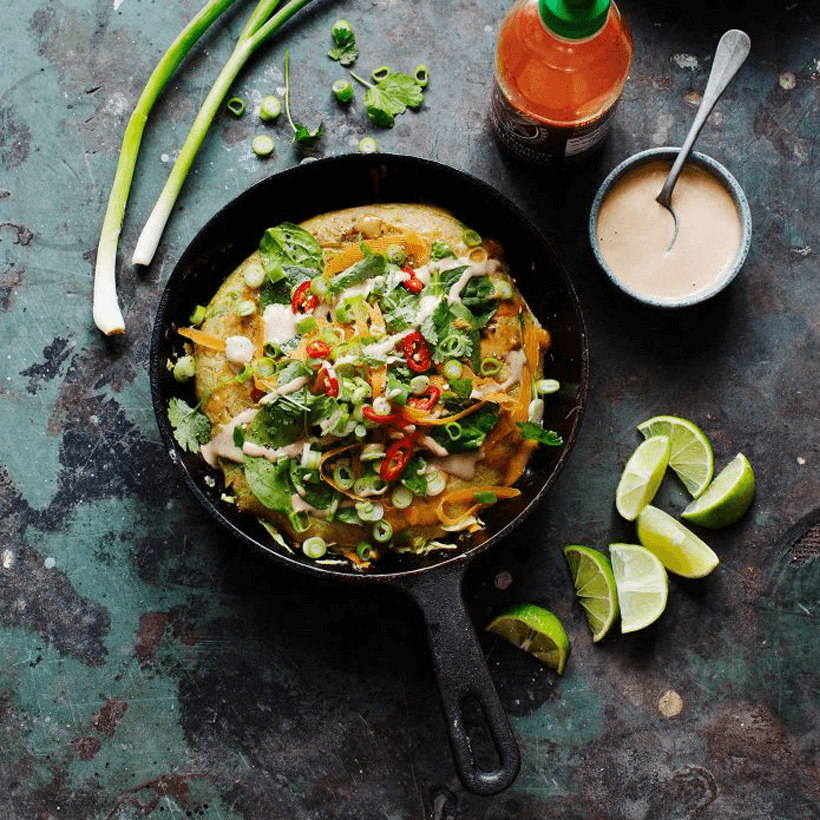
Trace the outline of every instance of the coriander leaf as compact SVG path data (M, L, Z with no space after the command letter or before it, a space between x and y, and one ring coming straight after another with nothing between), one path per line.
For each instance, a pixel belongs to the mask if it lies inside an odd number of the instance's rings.
M449 257L452 258L456 258L456 255L449 245L440 240L435 240L432 245L430 259L434 261Z
M420 332L426 341L432 345L436 345L446 334L451 325L451 321L450 306L446 300L442 299L432 312L422 322L420 328Z
M350 39L346 42L342 44L336 45L329 50L327 54L333 60L338 62L343 66L347 67L351 66L359 55L359 50L355 41L355 37L351 35Z
M293 123L294 131L293 142L305 146L312 146L323 136L324 132L322 123L315 129L311 131L301 123Z
M283 459L275 463L263 457L254 457L244 456L244 473L249 488L255 497L267 508L287 513L293 511L291 497L293 491L289 478L289 459Z
M427 495L428 488L426 475L424 471L425 463L423 459L419 456L412 456L401 475L400 481L405 486L412 491L415 495L423 497Z
M390 73L368 88L364 98L364 104L366 113L377 126L388 128L393 126L395 116L404 112L408 106L413 109L420 107L423 101L423 91L414 78L400 72Z
M183 449L193 453L198 452L201 445L210 441L211 427L209 419L195 408L191 408L185 401L178 397L170 398L167 414L176 441Z
M552 446L559 446L563 444L563 439L557 432L545 429L539 425L531 422L517 422L516 424L520 431L522 437L526 440L534 440L541 444Z

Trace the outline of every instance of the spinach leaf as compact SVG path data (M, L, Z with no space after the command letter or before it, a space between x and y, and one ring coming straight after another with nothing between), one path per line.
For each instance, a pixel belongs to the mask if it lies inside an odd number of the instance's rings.
M284 222L277 226L266 230L259 245L259 250L262 260L262 264L272 281L278 281L286 275L285 268L303 269L305 276L314 276L323 271L323 258L321 246L312 234L295 224L288 222Z
M444 258L456 258L456 254L447 244L440 240L435 240L432 245L431 252L431 260L434 261Z
M282 459L274 463L263 457L254 457L244 456L244 472L249 487L254 496L266 507L270 509L287 513L293 511L291 497L293 491L289 477L289 459Z
M370 253L345 271L332 278L329 284L329 292L333 295L338 294L347 289L386 272L387 262L386 257L379 253Z
M294 442L303 436L305 426L304 411L299 405L287 400L287 397L278 397L268 404L264 405L249 424L245 432L245 439L261 446L273 448L281 447Z

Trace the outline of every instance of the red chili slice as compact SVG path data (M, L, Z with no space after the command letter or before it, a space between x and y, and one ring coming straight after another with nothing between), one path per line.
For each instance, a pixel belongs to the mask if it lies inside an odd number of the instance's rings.
M412 453L413 443L413 436L408 436L393 443L388 448L379 469L379 475L385 481L392 481L399 477L409 462Z
M431 367L432 362L429 350L426 342L420 332L414 331L401 339L402 348L406 361L411 370L417 373L423 373Z
M317 296L310 291L311 284L310 280L306 280L297 287L292 296L292 309L294 314L311 312L318 306L319 300Z
M375 411L373 407L369 406L364 406L362 412L365 418L371 421L384 424L393 424L402 422L403 420L401 415L397 413L380 414Z
M314 340L307 345L306 350L308 356L315 359L318 358L324 359L329 357L331 352L329 344L322 340Z
M330 397L337 397L339 394L339 385L338 380L327 367L322 367L319 371L311 390L315 395L323 391Z
M419 294L423 289L424 285L418 278L413 270L405 265L401 270L409 275L409 278L405 280L401 283L408 291L414 294Z
M441 389L431 384L427 389L424 394L417 396L412 396L408 397L407 402L413 407L422 411L429 412L438 401L441 395Z

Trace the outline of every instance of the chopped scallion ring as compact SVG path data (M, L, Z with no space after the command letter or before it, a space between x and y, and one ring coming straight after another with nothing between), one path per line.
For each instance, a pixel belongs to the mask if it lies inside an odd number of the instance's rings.
M334 466L333 477L334 484L341 490L347 490L353 487L355 482L355 477L350 467L344 464L339 464Z
M541 395L548 395L557 392L560 388L560 383L554 379L542 379L536 382L536 391Z
M364 560L368 560L374 556L374 551L372 546L368 542L362 541L357 544L356 553L357 557Z
M445 424L444 429L451 441L457 441L463 436L463 427L456 421Z
M480 374L483 376L490 376L498 374L501 371L502 363L499 359L492 357L487 357L480 362Z
M400 245L394 244L387 247L386 255L388 262L400 266L404 264L406 260L406 254L405 249Z
M327 545L323 538L319 536L312 536L304 541L302 548L305 555L312 559L317 559L323 557L327 551Z
M367 136L362 139L359 143L358 150L362 153L374 153L378 152L378 145L376 141L373 137Z
M463 232L462 240L466 246L471 247L479 246L482 242L482 238L476 231L468 229Z
M243 276L245 283L249 288L256 289L260 288L264 281L266 274L264 268L259 264L250 264L245 269Z
M393 491L391 495L391 502L393 506L399 509L405 509L411 505L413 498L413 494L411 490L404 486L398 486Z
M239 97L233 97L227 101L226 106L227 108L234 116L239 117L244 113L246 106L245 101Z
M334 40L337 45L344 45L350 40L353 35L353 30L351 25L346 19L339 19L332 25L332 35Z
M392 73L391 69L387 65L374 69L371 73L371 77L374 82L378 82L383 79L384 79Z
M201 305L197 305L190 317L190 321L191 325L197 327L202 324L207 316L207 311L205 306Z
M279 117L282 109L281 102L278 96L274 95L266 95L263 99L260 105L259 114L259 118L263 121L272 121Z
M421 64L414 70L414 78L417 84L422 88L426 87L429 82L430 77L428 68L425 64Z
M173 367L173 375L175 380L179 382L189 381L196 373L196 363L194 357L190 355L186 355L177 360Z
M256 303L252 300L242 300L237 303L235 309L236 315L242 317L247 317L253 315L256 311Z
M331 89L334 95L339 102L346 103L352 99L354 95L352 84L347 79L341 78L333 82Z
M428 390L430 383L429 377L425 375L419 375L412 378L410 382L410 391L415 395L423 395Z
M254 154L260 157L266 157L273 153L274 149L274 142L273 138L266 134L262 134L254 136L251 147Z
M372 532L373 539L378 543L386 543L392 538L393 532L392 524L383 519L376 522L373 527Z
M513 295L513 291L511 285L505 280L499 280L495 282L495 296L500 299L510 299Z
M427 489L427 496L435 496L441 494L444 490L446 486L447 480L445 473L440 470L432 470L426 473Z
M367 501L360 501L355 504L356 513L361 521L368 522L374 522L382 519L384 515L384 510L381 504L377 502Z
M456 359L450 359L444 363L442 372L445 378L449 380L456 380L460 378L463 372L463 365Z

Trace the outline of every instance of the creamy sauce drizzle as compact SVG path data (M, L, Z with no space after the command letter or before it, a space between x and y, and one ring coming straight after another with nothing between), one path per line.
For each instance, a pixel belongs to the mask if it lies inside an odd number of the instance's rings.
M601 203L596 228L601 255L615 277L637 294L648 298L671 299L694 295L708 288L729 270L741 245L742 226L738 209L728 190L711 173L691 165L685 165L673 192L672 203L679 220L678 236L670 249L674 231L674 217L654 199L661 190L670 166L665 161L654 161L635 169L617 181Z

